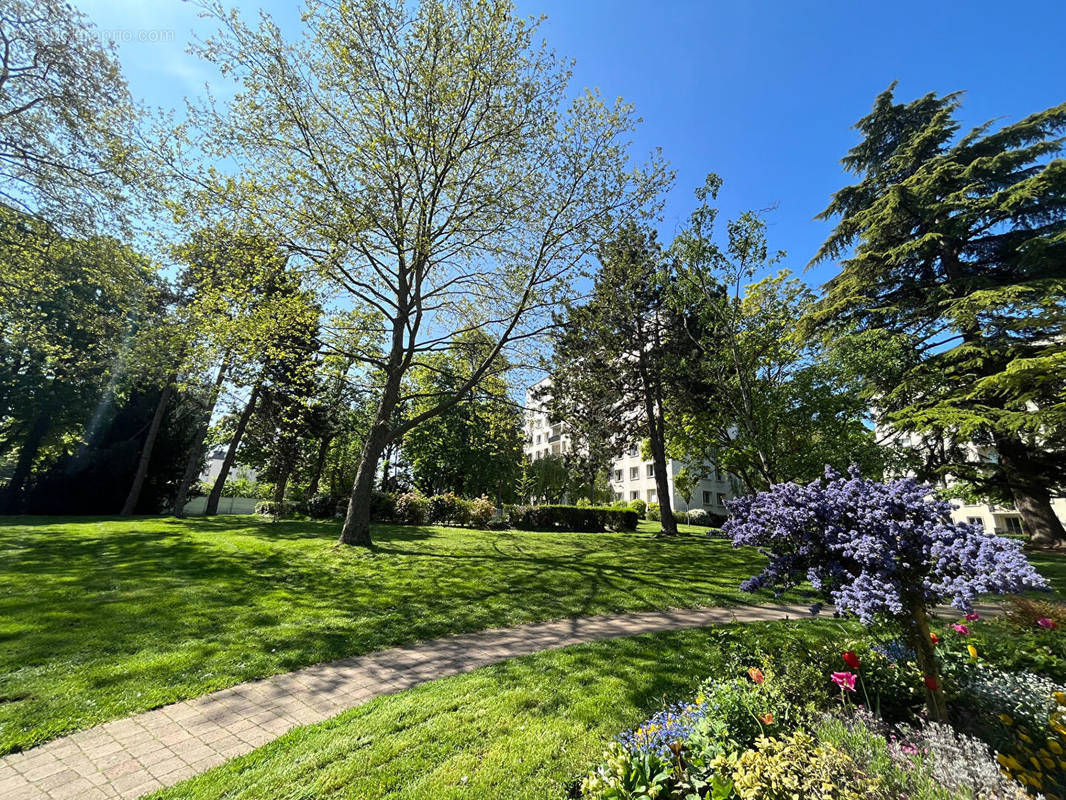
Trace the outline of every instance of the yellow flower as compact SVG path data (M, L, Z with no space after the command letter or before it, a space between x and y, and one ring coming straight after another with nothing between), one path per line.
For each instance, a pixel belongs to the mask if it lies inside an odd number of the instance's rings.
M969 644L967 648L970 656L975 659L979 656L978 655L976 647Z
M1053 693L1053 697L1059 705L1066 706L1066 693L1060 692L1062 691L1058 691Z

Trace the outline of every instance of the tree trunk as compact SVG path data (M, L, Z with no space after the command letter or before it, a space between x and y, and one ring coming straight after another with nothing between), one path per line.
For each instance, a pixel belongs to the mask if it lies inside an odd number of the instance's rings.
M338 542L342 544L351 545L370 546L372 542L370 531L370 497L373 487L377 466L387 443L388 434L387 423L380 418L373 426L361 453L360 463L354 481L346 516Z
M256 405L261 385L257 383L253 388L248 401L240 416L233 436L230 442L218 476L209 495L205 512L205 516L217 514L218 505L230 470L235 460L236 452Z
M912 643L915 649L918 665L922 672L925 683L926 706L930 719L937 722L947 721L947 715L938 662L934 645L932 641L928 615L924 603L913 600L909 605L911 615L909 620Z
M155 444L168 406L175 389L176 373L171 373L167 378L166 384L162 392L149 427L145 441L142 447L136 470L128 495L119 515L125 517L132 516L139 502L141 493L147 474Z
M1022 515L1024 530L1029 536L1030 543L1038 546L1059 548L1066 547L1066 530L1052 508L1050 492L1039 468L1030 464L1026 444L1016 439L997 436L995 442L998 455L1017 510Z
M42 411L34 420L23 441L13 474L8 484L4 500L4 513L14 513L21 510L22 492L29 477L41 445L49 429L51 420L49 414Z
M292 467L291 458L285 456L278 468L273 499L274 508L272 517L275 522L283 516L283 506L286 493L287 485L291 472Z
M668 463L665 457L665 447L661 442L658 448L653 445L653 454L656 476L656 490L660 511L662 535L667 536L675 536L679 533L672 509L672 500L669 487Z
M312 498L317 494L321 476L324 468L329 446L332 440L332 436L323 436L320 442L313 473L307 493L308 499Z
M1030 486L1010 486L1016 508L1022 517L1025 531L1029 536L1030 543L1037 546L1061 548L1066 547L1066 529L1052 508L1050 492L1043 486Z
M185 515L184 509L187 502L188 494L193 482L200 473L203 456L204 445L210 426L210 421L224 382L228 366L228 358L224 358L218 372L204 410L204 415L193 442L190 448L184 474L175 496L174 509L174 515L182 519Z

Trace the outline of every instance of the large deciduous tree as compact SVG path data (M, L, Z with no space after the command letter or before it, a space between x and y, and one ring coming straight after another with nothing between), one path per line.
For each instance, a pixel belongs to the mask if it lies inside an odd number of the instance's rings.
M588 302L569 306L561 322L553 359L553 402L561 414L569 407L592 409L604 396L614 400L616 427L603 432L612 449L624 442L646 440L652 457L664 536L678 534L673 515L666 450L666 400L680 340L678 319L667 302L665 258L653 232L630 222L620 227L599 249L599 266Z
M814 260L840 259L841 272L829 282L812 323L887 334L910 352L906 368L872 375L883 420L906 434L933 435L949 442L939 474L1010 492L1033 542L1066 545L1066 531L1051 509L1050 497L1066 485L1066 227L1066 160L1056 157L1066 140L1066 103L996 129L989 123L960 136L956 117L961 95L927 95L908 103L896 103L892 87L878 97L871 112L856 124L862 140L842 159L845 166L861 180L837 192L821 217L838 221ZM994 450L996 458L981 458L982 444Z
M785 254L768 250L764 219L755 212L746 212L728 223L724 246L719 246L712 237L717 211L712 205L722 183L713 173L696 193L700 204L671 246L674 274L670 296L676 314L683 318L689 346L681 350L669 406L671 452L693 468L712 463L721 471L738 476L749 489L760 490L784 480L814 481L829 464L841 470L855 464L879 473L884 455L867 423L868 405L855 389L849 371L814 338L800 336L799 321L813 306L814 294L785 269L759 281L756 276L772 272Z
M200 51L243 85L224 113L205 108L199 119L212 130L217 153L244 170L244 180L219 180L217 190L272 231L276 239L328 277L349 302L381 313L382 356L365 358L382 375L378 406L363 449L340 542L370 545L369 501L380 456L401 435L460 402L504 352L544 330L556 288L616 217L627 216L653 202L667 177L660 163L638 170L629 165L627 138L635 122L630 108L620 101L610 107L588 91L566 106L569 66L536 40L538 23L519 19L508 1L326 0L312 4L305 17L305 38L293 44L267 16L254 28L218 5L211 6L223 28ZM450 349L458 334L480 329L493 342L462 386L415 416L397 417L405 378L423 353Z
M138 117L113 50L80 12L61 0L7 0L0 9L0 202L46 221L68 234L97 232L101 223L120 220L127 214L127 186L141 182L146 174L130 142Z

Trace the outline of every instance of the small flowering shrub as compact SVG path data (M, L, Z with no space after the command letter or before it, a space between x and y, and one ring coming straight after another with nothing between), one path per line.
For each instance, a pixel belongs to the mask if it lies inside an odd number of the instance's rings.
M950 503L934 499L931 487L909 478L883 483L863 478L856 467L846 478L827 467L825 479L804 485L783 482L755 495L729 501L731 516L722 529L733 536L733 546L756 546L769 558L765 571L741 584L746 592L770 586L779 593L807 581L841 612L855 615L867 626L885 617L895 620L912 642L924 679L928 711L934 719L944 719L945 712L937 661L929 638L928 607L947 602L969 613L979 595L1047 588L1045 580L1028 562L1018 542L981 531L975 526L952 522Z
M471 513L470 502L452 493L448 492L442 495L435 495L428 498L428 518L429 522L441 525L464 526L469 524Z
M487 496L483 495L469 502L469 523L472 527L480 529L486 528L496 514L496 507Z
M401 524L418 525L424 525L429 518L430 506L429 500L417 492L406 492L395 497L394 508L395 521Z

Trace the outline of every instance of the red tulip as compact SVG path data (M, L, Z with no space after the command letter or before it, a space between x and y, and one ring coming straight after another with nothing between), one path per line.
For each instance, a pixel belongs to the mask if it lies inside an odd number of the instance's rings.
M1046 629L1053 630L1057 628L1057 625L1054 620L1045 617L1037 620L1037 624L1041 627Z
M924 678L925 687L931 691L937 691L939 687L938 681L936 677L927 675Z
M930 635L930 639L933 645L937 645L939 641L938 637L935 633L931 633Z
M852 651L847 651L842 653L842 657L847 666L854 670L859 670L860 666L860 661L856 654Z
M761 684L764 680L764 676L762 672L757 668L749 668L749 674L752 680L757 684Z
M972 612L965 615L965 619L970 622L978 621L979 617L979 614L975 612Z
M773 717L772 713L768 713L761 715L760 719L765 725L769 725L773 723Z
M965 636L969 635L970 631L968 626L960 624L953 624L952 626L955 631L961 635Z

